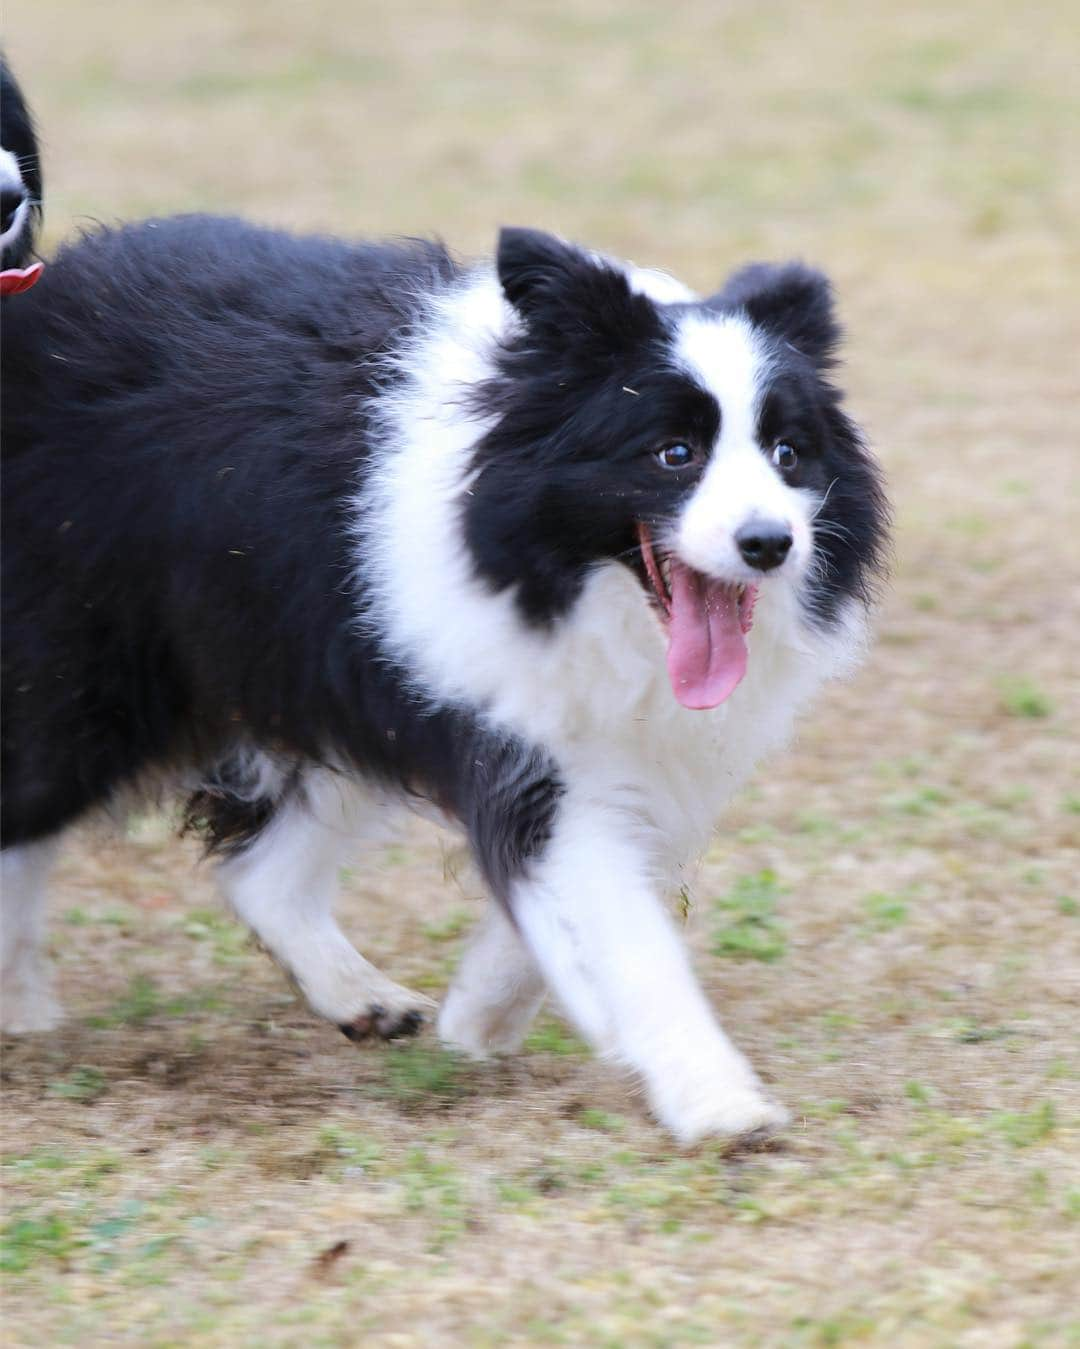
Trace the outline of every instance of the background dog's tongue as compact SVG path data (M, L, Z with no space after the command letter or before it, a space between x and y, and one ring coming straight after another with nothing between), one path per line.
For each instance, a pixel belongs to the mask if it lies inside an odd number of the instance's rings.
M667 662L670 681L677 700L688 709L714 708L730 695L743 677L747 664L747 647L740 619L738 595L736 586L712 581L673 558L671 562L671 608Z
M37 262L24 269L6 269L0 272L0 295L16 294L29 289L40 277L44 269L43 263Z

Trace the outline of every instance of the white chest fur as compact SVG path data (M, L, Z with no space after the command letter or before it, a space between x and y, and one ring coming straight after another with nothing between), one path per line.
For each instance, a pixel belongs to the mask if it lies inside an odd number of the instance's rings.
M584 798L618 800L663 842L666 859L685 859L703 846L720 810L762 756L788 738L796 712L821 681L849 661L861 632L861 615L853 604L845 622L825 637L807 630L792 590L763 585L750 638L749 672L735 693L713 712L689 711L676 703L666 674L663 635L634 576L617 562L594 570L570 613L549 631L525 626L509 592L495 595L475 577L461 528L461 501L469 489L471 451L486 425L463 411L462 391L491 374L489 354L497 337L516 321L491 274L482 273L468 286L441 301L430 327L400 359L401 378L382 409L383 450L356 528L380 642L411 672L417 690L434 702L460 704L479 710L490 723L548 751Z

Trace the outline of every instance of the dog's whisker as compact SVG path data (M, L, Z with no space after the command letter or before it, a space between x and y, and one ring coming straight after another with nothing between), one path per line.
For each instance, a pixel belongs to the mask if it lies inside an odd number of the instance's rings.
M830 482L820 502L812 513L812 519L816 519L825 506L833 489L839 480L834 477Z
M851 542L855 536L851 530L834 522L816 520L813 524L813 531L816 536L825 537L832 537L842 542Z

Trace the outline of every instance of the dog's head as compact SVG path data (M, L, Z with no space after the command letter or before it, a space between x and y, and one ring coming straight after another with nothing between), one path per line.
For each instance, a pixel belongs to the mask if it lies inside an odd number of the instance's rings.
M492 428L478 446L466 511L466 536L480 574L497 590L513 586L521 613L533 624L555 621L573 605L590 567L614 560L631 568L668 634L668 672L677 698L688 707L713 707L727 698L744 674L754 600L763 587L789 587L808 626L839 622L848 597L865 601L883 554L887 510L878 471L828 377L838 336L829 284L821 274L797 264L749 266L712 298L700 300L535 230L507 229L500 236L496 270L504 293L520 321L499 352L496 377L478 390L478 401Z
M34 250L41 211L42 179L38 146L32 119L20 89L6 61L0 56L0 235L1 294L9 294L24 289L35 281L41 270L40 265L26 266Z

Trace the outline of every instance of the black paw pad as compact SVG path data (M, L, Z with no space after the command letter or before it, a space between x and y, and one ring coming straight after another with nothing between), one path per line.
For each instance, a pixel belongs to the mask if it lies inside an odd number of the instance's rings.
M380 1034L387 1039L414 1036L420 1031L424 1024L425 1019L423 1013L415 1009L410 1009L398 1017L384 1029L380 1028Z
M380 1019L386 1017L385 1009L379 1005L373 1005L360 1014L350 1022L339 1024L339 1028L348 1039L355 1042L363 1041L378 1033Z
M350 1041L359 1042L375 1037L386 1040L417 1035L426 1021L423 1012L415 1008L396 1013L389 1013L382 1005L372 1005L350 1022L339 1024L339 1029Z

